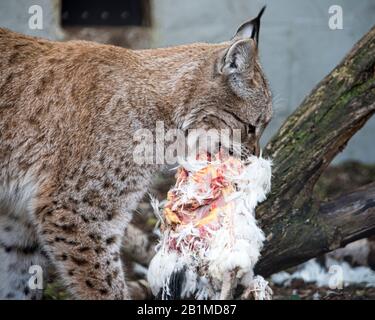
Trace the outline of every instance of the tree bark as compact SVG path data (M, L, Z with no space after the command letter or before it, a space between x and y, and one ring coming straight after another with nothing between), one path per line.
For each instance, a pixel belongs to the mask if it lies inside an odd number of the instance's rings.
M261 259L256 267L256 272L266 276L335 249L355 240L374 234L375 228L375 185L373 184L327 203L322 203L314 195L314 186L321 175L337 154L343 150L352 136L365 125L375 111L375 26L355 46L342 62L320 83L287 120L265 149L265 154L274 160L272 194L257 210L258 218L267 237L267 241Z

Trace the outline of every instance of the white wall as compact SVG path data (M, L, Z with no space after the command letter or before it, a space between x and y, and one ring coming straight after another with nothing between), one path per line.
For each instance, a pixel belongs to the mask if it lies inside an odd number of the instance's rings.
M53 40L63 38L63 34L61 31L59 24L59 8L60 0L0 0L0 26L8 28L15 31L34 36L44 37ZM43 30L33 30L29 28L29 20L31 16L29 13L29 8L34 5L38 5L42 8L43 14Z

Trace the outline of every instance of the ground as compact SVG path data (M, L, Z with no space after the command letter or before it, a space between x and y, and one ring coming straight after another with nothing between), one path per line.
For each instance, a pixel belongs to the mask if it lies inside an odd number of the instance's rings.
M285 287L273 286L274 296L274 300L375 300L375 288L368 288L357 286L350 286L339 291L333 291L328 288L320 288L313 284L307 284L302 281L298 280L293 282L290 287Z
M375 165L365 165L354 162L350 162L328 168L318 183L315 190L317 194L323 199L332 198L340 194L349 190L369 183L375 181ZM315 299L324 300L347 300L351 299L360 300L375 299L375 288L366 288L365 285L361 286L350 286L338 291L333 291L328 288L320 288L313 284L304 283L302 280L294 280L289 287L282 287L273 285L274 295L274 300L311 300ZM147 196L140 204L134 216L133 222L135 225L151 235L153 229L156 222ZM174 183L173 174L170 170L157 177L152 192L153 195L160 199L164 198L170 186ZM69 296L57 279L56 275L52 271L52 275L45 291L45 299L67 299ZM132 264L128 264L128 278L137 280L137 276L129 270Z

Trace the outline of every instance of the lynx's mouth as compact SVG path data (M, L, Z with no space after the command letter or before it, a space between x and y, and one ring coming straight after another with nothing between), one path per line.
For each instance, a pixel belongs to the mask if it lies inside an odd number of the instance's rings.
M195 150L196 150L198 154L203 154L214 155L220 152L220 153L225 154L231 157L236 158L241 160L245 160L250 157L253 156L259 157L261 152L260 148L259 139L254 135L250 134L245 137L240 139L237 141L234 139L228 143L228 139L224 139L224 141L217 136L217 140L210 144L206 148L200 149L198 145ZM193 144L190 140L190 146L197 144L198 138L195 138Z
M243 122L235 121L238 123L232 123L232 127L227 124L220 129L215 129L215 127L219 127L221 126L209 125L204 125L199 129L191 129L187 130L185 135L188 153L187 156L194 158L198 154L206 154L214 155L220 152L239 159L245 159L251 156L259 156L260 154L259 140L256 133L256 128ZM233 129L234 125L236 125L238 129Z
M260 156L260 147L259 138L254 138L254 141L250 143L249 144L249 145L245 147L249 154L258 157Z
M254 155L258 157L259 157L260 153L260 150L259 137L257 137L257 128L253 125L248 123L243 120L236 114L232 111L227 109L224 109L224 113L225 112L237 121L244 129L243 131L244 131L246 135L245 140L246 138L246 141L242 141L243 139L241 138L241 158L245 158L250 155Z

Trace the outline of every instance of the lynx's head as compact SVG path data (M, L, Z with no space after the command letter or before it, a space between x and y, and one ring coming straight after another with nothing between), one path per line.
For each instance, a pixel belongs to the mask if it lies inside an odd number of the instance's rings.
M238 30L231 41L219 44L197 44L185 47L184 51L189 50L192 55L185 58L199 65L187 64L180 69L181 73L185 67L183 85L179 85L179 90L186 93L183 110L179 110L179 126L185 129L197 128L206 130L213 129L219 130L224 129L236 130L241 132L242 148L249 153L259 154L259 140L272 115L272 101L270 89L259 62L258 49L260 26L260 20L265 8L263 8L256 18L243 24ZM187 84L187 78L191 77L191 81Z

